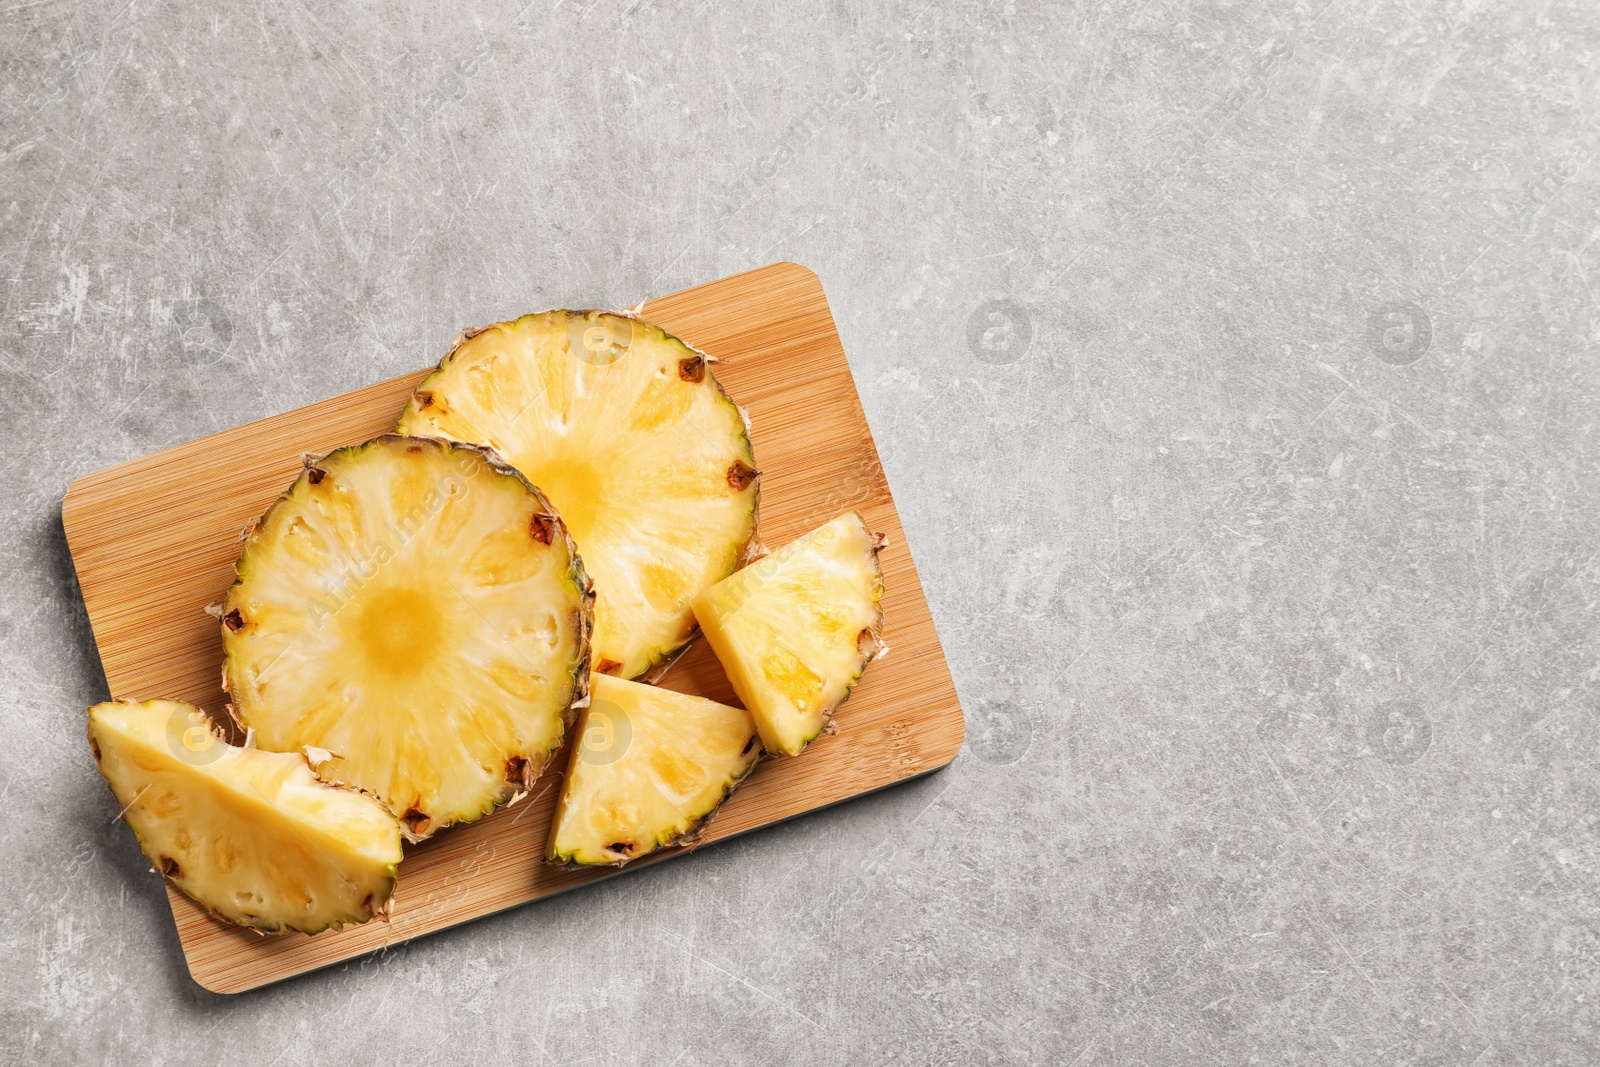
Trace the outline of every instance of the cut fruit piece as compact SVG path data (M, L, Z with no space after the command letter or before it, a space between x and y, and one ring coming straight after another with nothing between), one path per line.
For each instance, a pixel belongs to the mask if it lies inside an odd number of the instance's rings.
M597 589L593 670L626 678L657 676L693 635L692 597L742 566L755 535L758 479L743 413L722 390L709 368L709 358L655 326L631 316L593 311L551 311L465 333L435 372L418 387L399 423L399 432L475 442L494 448L546 494L568 525Z
M754 724L748 712L702 698L597 674L592 678L591 704L583 713L550 835L547 856L552 863L576 865L620 865L665 846L690 840L762 755Z
M797 756L828 724L869 662L882 653L882 579L876 556L883 543L881 537L869 533L860 513L851 511L747 567L702 594L694 603L694 614L741 700L753 715L768 753Z
M106 702L89 709L88 735L97 763L151 864L177 887L221 919L266 932L297 931L312 933L385 914L402 854L400 825L373 797L318 781L303 756L229 746L213 733L203 713L192 705L164 700Z
M361 787L384 801L414 841L453 823L469 821L523 795L561 744L586 687L592 591L563 523L538 491L491 453L472 445L389 435L315 459L248 536L223 611L224 678L238 723L253 729L260 748L308 753L321 777Z

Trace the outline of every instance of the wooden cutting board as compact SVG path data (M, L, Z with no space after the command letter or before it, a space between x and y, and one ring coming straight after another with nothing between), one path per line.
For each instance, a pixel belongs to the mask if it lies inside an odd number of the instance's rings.
M888 656L872 665L838 717L839 733L817 739L800 758L764 760L716 816L701 841L720 840L933 771L952 760L965 737L962 712L820 281L803 266L780 263L647 302L643 316L721 360L715 374L749 415L761 482L760 537L775 548L853 507L890 540L882 555ZM72 484L63 503L63 523L102 663L114 698L180 698L215 712L222 707L220 626L202 610L230 586L241 528L261 514L298 474L305 451L320 454L392 429L410 392L428 371L420 371L83 476ZM191 975L210 991L238 992L334 963L619 873L558 871L541 862L565 753L526 801L406 850L389 920L317 935L263 936L216 921L169 885L169 896ZM737 700L705 642L697 642L660 684L733 704ZM641 859L625 871L690 851L679 847Z

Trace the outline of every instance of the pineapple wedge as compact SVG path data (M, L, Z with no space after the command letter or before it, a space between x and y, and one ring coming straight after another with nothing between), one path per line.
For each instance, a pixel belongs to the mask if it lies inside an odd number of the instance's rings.
M417 841L452 823L470 821L525 793L561 744L586 687L592 593L581 562L560 520L538 491L486 449L451 442L389 435L315 459L248 535L223 610L224 679L238 723L253 730L262 749L307 753L321 777L366 789L400 817L407 837Z
M545 493L565 520L596 586L593 671L627 678L655 678L693 635L692 597L741 566L755 537L758 477L742 412L718 385L705 356L658 328L631 316L593 311L551 311L465 333L435 372L418 387L399 423L398 432L474 442L492 447Z
M850 511L701 593L692 606L706 639L721 662L737 694L752 713L768 753L797 756L829 723L870 660L886 651L881 644L883 583L876 556L884 541L869 532L859 512Z
M203 713L191 705L165 700L103 703L89 709L88 733L95 759L149 860L170 882L221 919L266 932L293 931L312 933L385 914L403 851L399 823L371 796L319 782L302 756L228 746L212 733Z
M754 725L748 712L705 699L603 675L592 677L591 705L583 712L549 839L547 857L555 865L620 865L665 846L690 840L756 763L761 754Z

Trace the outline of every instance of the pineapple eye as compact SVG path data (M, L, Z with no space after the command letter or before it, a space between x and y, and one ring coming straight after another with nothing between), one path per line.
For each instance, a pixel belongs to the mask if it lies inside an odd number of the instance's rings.
M525 782L530 764L526 758L520 757L513 757L507 760L504 775L505 779L512 784L520 785Z
M544 545L551 544L556 525L554 517L546 513L540 512L535 512L530 521L530 532L533 539Z
M729 485L741 492L749 486L759 475L759 471L738 459L728 470L726 480Z

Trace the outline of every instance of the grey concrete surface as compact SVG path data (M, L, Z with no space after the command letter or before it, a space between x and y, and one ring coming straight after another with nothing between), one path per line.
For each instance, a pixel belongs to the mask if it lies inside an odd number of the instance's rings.
M1581 0L1263 3L678 4L660 0L542 0L493 6L16 2L3 10L0 380L14 445L0 472L0 677L3 681L0 1045L5 1063L1178 1064L1556 1065L1600 1063L1596 752L1600 350L1599 11ZM247 996L215 997L188 980L161 893L90 763L81 710L105 692L60 529L60 497L75 475L434 362L460 327L546 306L625 304L783 258L810 265L825 282L970 721L967 749L940 775L673 863Z

